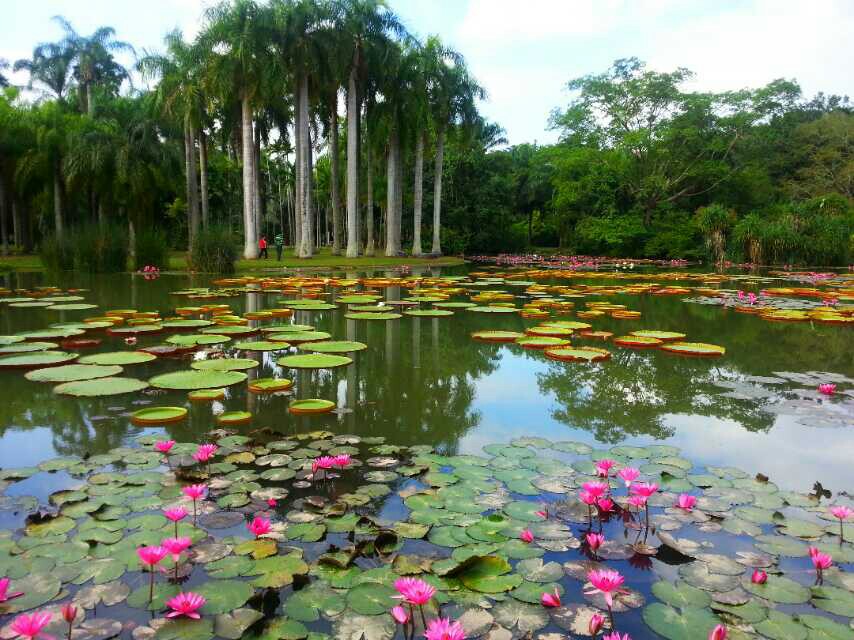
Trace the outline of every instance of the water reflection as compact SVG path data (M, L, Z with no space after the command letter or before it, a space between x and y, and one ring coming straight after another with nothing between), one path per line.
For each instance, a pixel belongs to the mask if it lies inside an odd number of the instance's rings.
M354 364L335 370L283 370L274 363L280 354L241 352L241 356L257 359L262 365L247 372L250 378L291 377L296 381L292 393L255 396L242 385L229 389L221 409L251 411L255 419L244 430L267 428L283 434L313 429L381 436L401 445L430 443L445 452L476 451L479 444L533 433L555 440L577 439L602 443L667 441L693 448L720 437L738 448L711 446L694 456L701 462L752 466L740 459L774 449L776 462L800 486L836 473L834 465L821 465L819 452L799 445L814 438L815 428L769 409L769 397L742 398L713 384L790 371L827 371L853 376L851 330L834 326L770 323L750 316L687 303L672 297L614 295L612 300L642 312L641 320L595 320L595 327L620 334L639 328L683 331L693 340L725 345L728 354L720 360L682 358L657 351L637 351L610 347L615 354L610 361L594 366L551 362L537 352L471 341L470 332L486 328L521 330L532 323L517 317L493 317L459 311L447 318L403 318L387 322L345 319L345 309L295 312L293 321L331 333L333 338L365 342L369 349L353 354ZM126 443L140 432L129 423L129 413L145 403L188 405L184 392L164 392L100 399L77 399L54 396L50 385L31 383L17 371L0 373L4 390L0 413L0 467L21 466L56 455L90 456ZM103 310L129 307L171 315L186 299L169 295L173 291L208 283L202 276L165 276L149 282L133 276L80 277L68 274L43 282L38 274L3 274L7 288L48 284L89 288L85 296ZM205 403L192 406L188 420L166 428L178 440L198 439L214 426L214 406ZM3 333L41 328L58 321L55 313L41 309L5 309L2 318ZM285 409L292 397L335 399L338 411L324 416L290 416ZM277 307L277 293L249 293L222 300L239 313ZM165 359L127 367L124 375L146 379L156 374L190 366L188 359ZM383 291L386 302L408 297L410 291L393 286ZM125 349L120 340L105 335L99 351ZM825 436L845 451L845 431L824 432ZM141 338L139 346L159 343L165 336ZM63 320L74 321L92 313L68 312Z

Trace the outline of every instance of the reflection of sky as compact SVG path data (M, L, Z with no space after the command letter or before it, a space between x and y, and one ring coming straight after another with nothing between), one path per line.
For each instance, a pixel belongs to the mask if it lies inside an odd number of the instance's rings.
M772 428L766 432L751 432L734 420L687 414L663 414L662 419L665 429L674 431L674 436L664 441L680 448L683 456L698 465L734 466L751 473L764 473L782 488L801 491L811 490L813 482L818 480L835 492L854 485L851 463L854 458L854 440L847 429L816 429L809 434L793 415L777 415ZM472 409L480 413L481 419L477 429L469 432L460 440L459 453L480 454L484 445L526 436L542 437L552 441L577 440L601 449L589 431L572 428L551 418L553 410L560 408L552 394L544 395L532 381L549 367L548 363L520 356L504 348L501 353L500 366L492 373L474 382L476 393ZM621 444L646 445L654 441L647 437L627 437ZM593 390L582 386L580 397L586 400ZM797 472L793 473L793 464L797 464Z

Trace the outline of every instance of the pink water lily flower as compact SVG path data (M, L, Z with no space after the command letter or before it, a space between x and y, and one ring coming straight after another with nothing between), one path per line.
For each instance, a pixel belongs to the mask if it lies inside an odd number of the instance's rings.
M394 588L398 591L399 595L393 597L398 599L402 599L406 602L413 605L420 606L428 603L436 593L436 589L428 583L420 579L416 578L407 577L397 579L394 583Z
M534 534L528 529L524 529L520 534L519 538L523 541L527 543L532 543L534 540Z
M272 508L275 508L277 505L277 500L273 498L271 498L267 500L267 505Z
M350 454L340 454L333 457L333 461L332 466L339 468L346 468L352 463L352 458Z
M543 606L552 608L561 607L561 602L560 595L557 588L555 588L553 593L549 593L545 592L541 594L541 602Z
M269 533L272 529L270 520L257 515L250 523L247 523L247 529L256 536L256 538Z
M623 480L627 488L631 486L634 481L641 475L639 469L632 467L624 467L617 472L617 476Z
M137 554L141 563L147 566L151 569L163 560L164 557L168 554L168 550L161 546L145 546L137 548Z
M188 514L187 510L183 507L174 507L169 509L164 510L163 515L169 520L176 523L184 519Z
M13 592L11 594L8 590L10 585L10 579L5 577L0 580L0 603L2 603L12 599L23 595L23 592Z
M600 570L593 570L587 573L587 578L596 590L602 593L609 608L613 607L613 593L621 587L625 579L618 571L606 569Z
M848 507L843 505L831 507L830 512L834 517L840 520L845 520L849 518L854 515L854 511Z
M409 619L409 614L403 606L397 605L391 609L391 614L395 621L400 624L406 624Z
M311 468L314 475L319 470L327 470L333 467L335 462L335 458L331 456L321 456L313 460Z
M638 495L633 495L628 498L628 503L635 507L639 510L646 507L647 502L648 498L644 496Z
M582 486L583 489L592 495L596 498L602 497L610 488L609 484L605 482L593 481L595 482L585 482Z
M62 605L60 610L63 620L69 624L72 624L77 616L78 608L74 605L70 603L66 603Z
M631 640L631 636L627 633L621 635L617 630L611 633L603 636L602 640Z
M180 554L187 550L192 544L191 538L187 537L176 537L162 540L161 545L171 555L174 562L177 563L180 557Z
M596 473L601 477L605 478L609 477L611 469L617 464L614 460L608 459L603 459L596 462L595 467Z
M207 462L214 456L218 449L218 446L214 444L201 444L193 454L194 459L199 462Z
M605 540L605 535L598 533L588 533L586 536L586 540L589 547L594 553L604 544Z
M590 618L588 626L588 631L590 636L596 636L603 627L605 623L605 618L600 614L593 614Z
M823 574L824 570L829 569L833 564L833 560L830 554L822 552L818 549L814 547L809 547L809 553L816 572L816 584L820 585L823 584Z
M614 509L615 503L609 498L601 498L597 500L597 508L604 513L611 513Z
M205 497L207 493L207 489L206 485L202 484L196 484L187 486L182 489L183 494L194 501L201 499Z
M444 618L437 618L430 621L424 635L427 640L466 640L465 632L462 626L459 622Z
M697 502L697 498L689 494L680 494L675 505L677 507L684 510L689 511L693 510Z
M767 573L764 571L759 569L755 569L752 574L751 579L752 584L765 584L767 581Z
M579 499L585 504L589 506L595 505L597 501L597 497L588 491L583 489L579 491Z
M48 625L53 615L46 612L35 612L30 615L22 614L15 618L11 625L11 630L17 635L32 640L41 634L42 630Z
M726 640L727 636L727 628L723 625L718 624L711 632L708 637L708 640Z
M640 483L636 483L632 485L631 490L632 494L642 496L648 498L655 494L659 488L658 484L651 482L642 482Z
M818 390L821 394L830 396L834 394L838 385L831 383L823 383L818 386Z
M172 611L166 614L166 618L173 618L181 616L185 616L192 619L200 619L200 615L197 611L206 603L206 599L201 595L191 592L183 592L170 599L165 603Z
M155 448L160 452L167 455L176 443L174 440L167 440L165 441L159 441L155 442Z

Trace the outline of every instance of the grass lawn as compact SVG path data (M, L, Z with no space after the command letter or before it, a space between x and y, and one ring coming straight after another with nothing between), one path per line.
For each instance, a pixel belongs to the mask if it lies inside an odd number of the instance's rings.
M238 260L236 266L237 272L247 272L271 269L291 268L314 269L345 268L362 269L376 267L414 266L450 266L463 264L464 260L458 257L448 256L438 258L390 257L383 256L348 258L341 256L332 256L330 248L324 248L311 259L296 258L290 250L285 252L281 261L275 260L275 249L270 249L271 258L256 260ZM0 271L7 270L34 271L42 270L43 266L38 255L17 255L15 256L0 257ZM183 271L187 270L186 253L177 251L170 254L169 263L169 271Z

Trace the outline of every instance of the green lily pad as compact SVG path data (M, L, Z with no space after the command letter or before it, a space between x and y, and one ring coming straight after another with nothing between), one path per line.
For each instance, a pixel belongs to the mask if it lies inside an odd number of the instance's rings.
M41 606L57 597L61 589L61 580L52 574L32 573L23 577L11 581L9 588L9 593L22 592L21 596L9 600L3 604L3 613L15 613L30 610Z
M854 640L854 630L850 627L831 620L826 617L809 614L800 614L798 618L800 623L804 625L809 629L808 636L809 640Z
M765 584L756 584L752 582L748 578L742 579L742 584L743 588L757 596L776 603L785 604L799 604L807 602L810 598L810 593L809 589L790 579L783 576L769 575Z
M848 590L830 586L816 586L811 589L812 597L811 602L817 607L825 611L841 616L849 617L854 617L854 594Z
M76 359L79 354L60 351L42 351L34 353L26 353L15 355L0 357L0 369L5 368L35 368L52 366L67 363Z
M483 593L501 593L518 587L522 582L522 576L515 574L509 574L512 568L506 560L498 556L481 556L471 558L458 567L451 575L459 579L467 588Z
M533 605L513 599L509 599L496 605L491 611L496 622L512 632L515 637L520 637L543 628L548 624L549 620L548 614L541 605Z
M208 640L214 636L214 620L203 618L199 620L193 620L185 618L178 618L176 619L168 619L165 624L157 629L154 635L154 640Z
M264 617L261 612L250 608L240 608L231 612L217 615L214 622L214 631L216 636L224 638L228 640L240 640L248 628L256 622Z
M645 608L642 615L644 622L655 632L667 640L696 640L708 637L712 629L721 621L707 609L688 607L682 609L681 613L672 607L659 603L653 603Z
M802 625L789 615L772 609L768 614L768 618L754 625L754 628L765 637L774 640L806 640L808 633L808 629Z
M56 386L53 391L59 394L80 397L99 397L116 395L140 391L149 387L149 383L135 378L113 377L105 377L98 379L64 383Z
M284 350L288 349L291 346L286 342L260 341L243 341L233 344L234 348L249 351L257 351L264 352Z
M353 362L351 358L344 356L329 354L313 353L311 354L301 354L285 356L276 360L279 366L298 369L308 369L335 368L348 365Z
M351 312L344 315L345 318L355 320L369 320L384 321L400 319L402 315L397 313L389 312Z
M211 580L195 588L196 592L205 597L206 603L200 611L206 615L226 613L242 606L253 594L254 590L249 583L236 580Z
M72 364L33 370L26 373L25 378L32 381L41 382L68 382L88 380L113 376L122 373L122 366L105 366L81 364Z
M196 361L191 364L192 369L200 371L213 371L222 372L247 370L259 366L259 362L252 359L230 358L222 358L220 359L213 359Z
M230 386L247 380L246 374L239 371L211 371L183 370L159 375L150 379L150 384L156 388L180 390L187 390L210 389Z
M332 354L339 353L348 353L361 351L367 348L367 345L361 342L353 341L325 341L321 342L312 342L300 345L300 349L318 353L328 353Z
M682 581L678 581L674 584L664 581L660 581L652 584L652 591L656 598L668 604L678 608L692 607L701 609L709 606L711 599L707 592L692 586Z
M357 613L363 615L375 615L386 614L397 602L391 597L397 594L396 590L385 585L374 583L364 583L354 587L347 592L346 599L348 607Z

